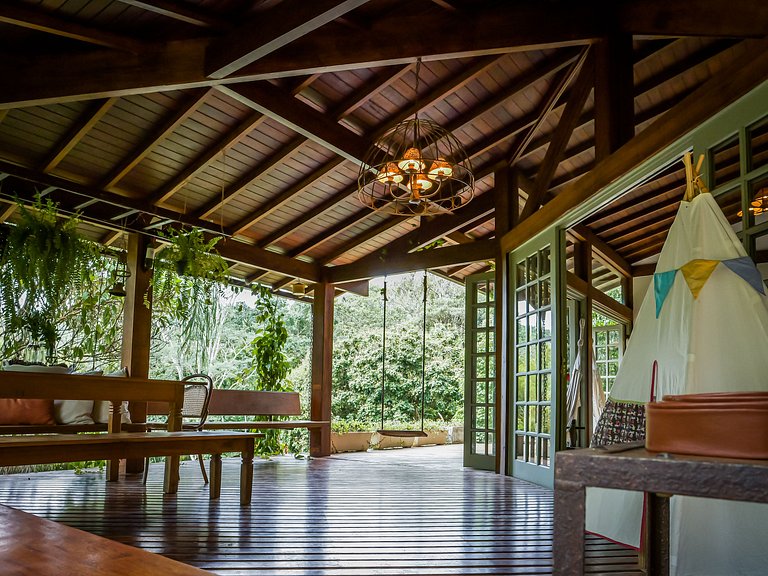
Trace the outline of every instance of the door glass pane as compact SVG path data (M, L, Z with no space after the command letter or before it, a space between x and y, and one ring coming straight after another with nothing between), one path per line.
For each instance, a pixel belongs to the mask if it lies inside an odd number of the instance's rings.
M515 444L515 458L537 466L548 465L549 440L552 390L552 293L550 249L546 247L526 257L525 264L520 267L525 269L525 274L518 274L518 279L521 283L516 286L517 302L515 313L515 324L518 328L516 338L516 345Z

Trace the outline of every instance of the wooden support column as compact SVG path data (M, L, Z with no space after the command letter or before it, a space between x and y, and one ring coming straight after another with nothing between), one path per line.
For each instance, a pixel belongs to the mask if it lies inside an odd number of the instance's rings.
M333 336L334 286L327 282L320 282L314 286L313 313L312 366L311 402L310 415L311 420L331 421L332 366ZM331 450L330 431L330 424L317 429L310 430L310 454L315 457L330 455Z
M595 55L595 88L594 93L595 133L595 143L596 163L607 157L634 136L634 90L632 47L632 36L628 34L616 34L600 40L594 45Z
M148 378L149 374L150 341L151 337L151 296L149 292L152 270L145 269L145 256L150 240L147 236L131 232L128 236L127 265L130 275L126 281L126 293L124 309L122 349L122 365L127 368L131 377ZM135 403L130 404L129 409L134 421L143 421L146 417L146 403ZM126 462L126 472L143 472L143 458ZM145 303L145 295L150 303L150 308Z
M496 427L495 431L497 440L496 461L496 473L507 473L508 458L507 453L507 435L509 427L509 418L507 408L509 384L508 370L509 322L509 285L508 254L502 252L499 245L495 260L495 338L496 346L495 353L496 369L495 373L496 403ZM519 189L516 169L505 167L494 173L495 185L494 190L496 230L497 236L503 235L513 227L517 219L519 208Z

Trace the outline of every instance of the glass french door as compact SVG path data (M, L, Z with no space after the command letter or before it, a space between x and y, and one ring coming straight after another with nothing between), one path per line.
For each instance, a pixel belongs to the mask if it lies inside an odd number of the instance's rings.
M492 272L468 276L465 281L466 292L465 363L465 415L464 466L487 470L495 470L497 444L496 425L496 345L495 330L496 326L495 303L496 297L495 274Z
M555 229L536 238L510 254L510 284L513 288L511 319L513 325L510 357L512 376L510 420L511 472L513 476L552 488L554 472L554 454L561 441L559 409L566 406L560 399L564 394L561 355L565 353L564 340L566 330L558 325L565 320L562 284L564 261L561 257L562 233Z

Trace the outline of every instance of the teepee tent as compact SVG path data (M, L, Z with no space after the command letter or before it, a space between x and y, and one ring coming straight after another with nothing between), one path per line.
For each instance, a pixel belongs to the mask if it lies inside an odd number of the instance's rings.
M629 343L595 436L595 444L641 440L645 437L644 404L654 396L725 391L768 391L768 303L759 274L711 194L704 193L682 203L657 263L653 286L642 303ZM678 576L766 575L768 563L768 506L674 496L671 503L670 544L671 573ZM589 488L587 496L587 530L635 547L640 547L643 500L641 493ZM738 434L739 430L723 430L722 434ZM658 368L654 378L654 362Z

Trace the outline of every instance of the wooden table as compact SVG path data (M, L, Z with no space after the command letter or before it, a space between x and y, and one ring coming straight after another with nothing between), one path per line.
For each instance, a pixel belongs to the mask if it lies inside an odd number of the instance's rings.
M240 452L242 456L240 484L240 500L243 505L250 504L252 492L254 441L260 434L241 432L189 432L176 432L116 433L79 435L62 434L4 437L0 443L0 466L8 466L108 459L113 458L144 458L148 456L159 456L174 457L175 464L169 465L167 460L164 489L166 493L176 493L178 486L178 456L192 454L211 454L210 475L210 498L215 499L221 496L221 454L225 452Z
M555 459L554 560L554 574L561 576L576 576L584 574L585 487L598 487L642 491L649 494L649 521L653 537L649 543L648 575L665 575L669 573L668 550L669 539L668 512L668 498L661 496L671 494L762 503L768 503L768 460L745 460L651 453L642 448L621 452L612 452L596 449L588 449L558 452Z
M0 505L0 574L19 576L140 576L159 574L166 576L206 576L210 573L155 554L116 542L73 528Z

